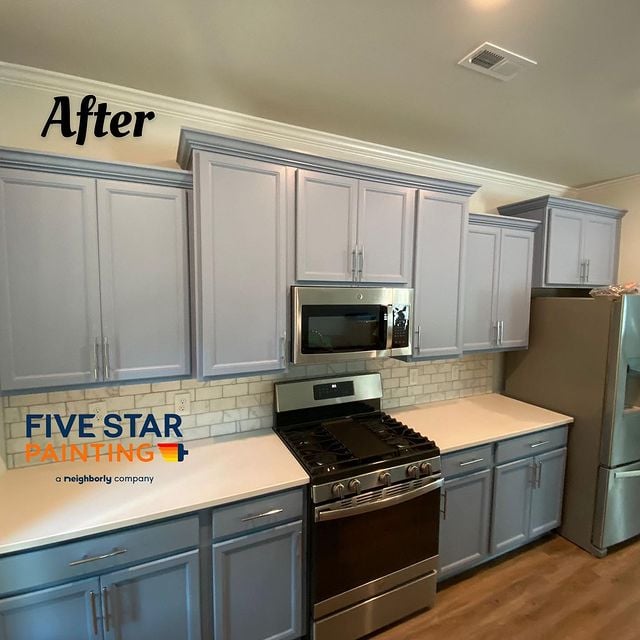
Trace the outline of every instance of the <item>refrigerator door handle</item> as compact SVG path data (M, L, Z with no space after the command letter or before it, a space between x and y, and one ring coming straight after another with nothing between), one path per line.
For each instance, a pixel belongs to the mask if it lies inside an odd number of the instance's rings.
M636 470L634 471L622 471L614 472L614 479L636 478L640 478L640 470Z

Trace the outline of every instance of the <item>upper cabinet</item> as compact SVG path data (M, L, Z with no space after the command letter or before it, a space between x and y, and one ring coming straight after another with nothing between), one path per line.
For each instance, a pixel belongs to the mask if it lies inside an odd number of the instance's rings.
M547 196L500 207L500 214L507 216L517 216L541 222L536 234L534 261L533 286L553 288L588 288L615 283L617 276L621 220L626 211L572 199Z
M178 187L97 179L82 174L110 175L111 164L65 159L69 166L60 166L61 158L52 158L53 173L0 167L0 387L4 390L32 389L98 382L187 375L190 371L188 300L187 220L185 189ZM42 166L49 161L45 155L3 151L0 162L29 166L35 157ZM166 175L166 183L182 181L183 172L152 170L156 182ZM143 177L134 172L136 181Z
M280 165L204 152L195 152L194 173L196 190L194 224L194 251L198 372L200 376L219 376L286 368L286 226L288 199L286 168Z
M534 232L539 223L526 220L489 215L471 214L467 244L464 308L464 351L506 350L526 347L528 343Z
M463 347L463 318L464 266L468 216L466 197L421 190L418 195L415 236L414 285L414 358L430 358L461 355Z
M297 170L296 230L296 280L302 281L385 283L406 284L410 282L414 209L415 205L415 189L306 170Z

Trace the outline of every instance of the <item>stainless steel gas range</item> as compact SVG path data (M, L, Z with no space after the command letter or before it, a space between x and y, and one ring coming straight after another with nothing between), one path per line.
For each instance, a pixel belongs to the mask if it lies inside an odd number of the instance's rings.
M309 610L311 621L311 636L316 640L354 640L434 604L437 578L440 495L442 483L439 449L434 443L381 411L382 388L380 375L375 373L278 383L275 390L276 412L274 429L311 476L309 516Z

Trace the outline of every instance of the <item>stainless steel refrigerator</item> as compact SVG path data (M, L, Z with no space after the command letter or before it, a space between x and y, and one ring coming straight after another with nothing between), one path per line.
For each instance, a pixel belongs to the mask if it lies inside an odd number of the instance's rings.
M537 298L532 301L530 344L528 351L508 353L505 364L505 392L509 396L573 416L576 422L570 427L562 535L597 556L605 555L608 548L640 534L640 296L626 296L618 300L581 298Z

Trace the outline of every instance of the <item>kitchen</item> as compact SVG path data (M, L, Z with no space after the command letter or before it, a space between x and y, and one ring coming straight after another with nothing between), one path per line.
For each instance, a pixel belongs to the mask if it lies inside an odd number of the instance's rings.
M637 279L637 175L632 152L616 137L615 154L562 162L533 144L540 132L520 121L508 135L491 122L460 146L443 147L435 132L414 140L384 128L365 109L359 125L348 114L349 101L335 101L335 121L310 109L290 84L269 88L257 81L254 105L225 90L222 72L212 93L183 81L165 53L161 20L145 54L166 62L166 76L147 76L143 62L121 73L87 46L70 58L69 40L26 49L15 33L68 33L72 24L43 5L40 18L17 5L6 9L11 29L0 48L0 104L3 109L0 157L0 474L0 639L5 640L74 638L287 638L432 637L598 637L604 630L633 639L637 552L637 444L634 428L640 397L635 287L590 299L589 291ZM539 38L520 43L509 30L527 24L534 8L473 1L426 9L408 1L404 15L379 2L368 11L378 33L405 25L410 12L437 21L472 14L487 33L461 26L440 70L452 91L475 91L492 105L505 93L523 105L537 84L558 80L542 45L545 31L564 28L569 17L592 29L594 20L568 4L554 27L541 2ZM221 2L206 15L229 28L219 34L229 72L239 79L286 61L306 51L338 55L311 37L315 25L329 33L339 27L326 6L279 9ZM113 112L152 114L137 138L87 131L84 145L46 122L60 94L68 95L73 112L93 99ZM88 443L155 450L154 459L84 460L81 453ZM108 424L174 419L174 437L134 431L111 438ZM109 47L133 61L139 38L128 30L145 16L134 15ZM98 39L119 33L113 21L87 7L82 14ZM522 71L505 83L455 63L476 65ZM194 38L204 37L193 10L160 10L189 24ZM63 463L28 458L36 447L70 452ZM362 2L344 9L340 30L358 23ZM307 43L286 37L294 15L309 35ZM628 3L618 16L600 16L626 29L635 8ZM65 428L27 432L27 425L57 418ZM255 51L234 30L241 23L253 33ZM367 71L360 58L345 56L350 73ZM570 45L588 54L583 36L576 34ZM522 133L517 155L509 151L515 130ZM480 143L495 135L495 157ZM282 50L264 24L283 37ZM333 68L334 92L344 78Z

